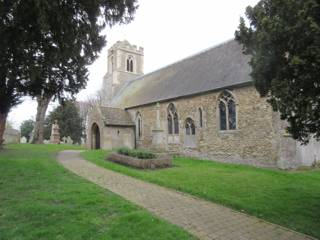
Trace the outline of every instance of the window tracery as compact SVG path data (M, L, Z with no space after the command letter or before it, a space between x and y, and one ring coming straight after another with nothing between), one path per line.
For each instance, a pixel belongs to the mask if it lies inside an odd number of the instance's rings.
M134 57L130 56L127 58L126 69L128 72L133 72L133 66L134 68L133 64L134 66L133 62L133 58Z
M236 105L235 100L233 96L230 92L226 91L224 91L221 95L219 99L219 116L220 126L220 130L234 130L237 128L236 117Z
M203 127L203 113L201 108L199 108L198 112L199 110L199 126L202 127Z
M138 111L136 119L136 130L137 138L140 139L142 138L142 118L140 113Z
M179 134L179 118L175 106L171 103L168 107L167 115L168 125L168 134Z
M195 135L195 126L194 122L191 118L187 118L185 122L186 135Z

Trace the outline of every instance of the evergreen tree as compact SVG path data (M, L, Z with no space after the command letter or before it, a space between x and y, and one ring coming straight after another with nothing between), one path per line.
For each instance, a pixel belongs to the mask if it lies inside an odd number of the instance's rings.
M80 117L79 110L76 105L74 101L65 101L59 106L51 112L49 114L46 120L46 124L45 125L47 129L45 131L47 136L48 133L52 134L51 133L51 127L55 120L58 120L58 124L60 129L60 134L61 138L70 136L72 139L74 143L82 144L81 143L81 139L83 136L84 128L83 119Z
M22 122L20 127L21 137L25 137L27 140L27 142L29 142L31 135L32 132L34 128L34 121L31 119L27 120L26 120Z
M249 21L249 26L247 26L243 18L240 19L240 25L238 30L235 34L236 40L243 44L244 52L252 56L250 63L252 67L252 71L251 75L257 89L262 96L266 96L275 111L279 111L281 119L287 121L289 125L288 130L292 137L304 143L308 142L311 136L320 139L320 0L262 0L254 7L247 7L246 11L246 15Z
M6 124L7 117L11 108L15 106L21 102L21 95L22 97L21 89L26 78L26 69L23 64L27 61L28 54L25 50L27 43L26 38L27 32L19 27L22 25L22 19L16 15L17 9L17 1L6 1L2 0L0 3L0 76L0 149L3 142L3 136Z
M78 0L65 1L61 0L0 0L0 42L1 46L0 57L1 68L0 73L0 138L1 140L5 124L5 120L11 107L18 104L22 94L28 94L37 99L38 104L33 143L42 143L43 137L43 123L48 104L52 98L63 99L78 93L80 89L84 88L88 79L88 73L87 66L95 60L105 43L105 36L100 33L107 25L111 26L118 23L126 23L130 22L137 7L136 0L92 0L88 1Z

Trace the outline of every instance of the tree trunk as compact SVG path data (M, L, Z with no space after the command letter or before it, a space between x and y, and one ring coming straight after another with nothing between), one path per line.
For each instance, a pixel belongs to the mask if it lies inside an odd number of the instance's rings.
M4 140L4 137L3 139L6 123L6 121L8 113L0 113L0 149L2 148Z
M37 111L35 124L32 138L31 143L34 144L43 144L44 123L45 117L46 112L49 104L51 100L52 96L45 96L47 97L38 96L37 99L38 106L37 107Z

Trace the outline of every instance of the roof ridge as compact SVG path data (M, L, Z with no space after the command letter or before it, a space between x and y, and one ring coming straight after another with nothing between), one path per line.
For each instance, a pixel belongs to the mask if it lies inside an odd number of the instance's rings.
M125 110L124 108L116 107L102 106L98 106L101 108L107 108L111 109L109 108L114 109L118 109L126 111Z
M170 63L166 65L151 72L145 74L136 78L130 80L129 82L132 82L139 79L157 72L162 70L166 68L168 68L177 64L191 59L192 58L196 57L200 55L216 48L221 47L226 44L230 42L234 41L234 39L230 39L212 46L204 49L198 52L192 54L177 61L172 63Z
M134 81L139 79L157 72L170 67L177 64L193 58L203 54L204 53L208 52L211 50L215 49L219 47L221 47L226 44L230 42L234 41L234 39L230 39L223 42L212 46L195 53L188 56L177 61L166 65L162 67L148 73L138 77L132 79L127 82L129 83L134 82Z
M166 65L162 67L148 73L129 80L125 82L116 95L113 100L116 100L127 87L134 82L139 80L143 79L143 78L167 68L171 67L177 64L188 60L198 56L209 51L217 48L229 43L230 42L235 41L234 39L230 39L212 46L195 53L188 56L177 61Z

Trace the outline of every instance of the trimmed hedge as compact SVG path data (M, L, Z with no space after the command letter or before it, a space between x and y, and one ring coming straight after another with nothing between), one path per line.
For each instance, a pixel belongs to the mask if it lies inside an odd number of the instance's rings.
M136 150L138 149L133 150L128 148L121 148L117 150L117 153L124 155L141 159L152 159L156 158L156 155L148 151L144 150Z

